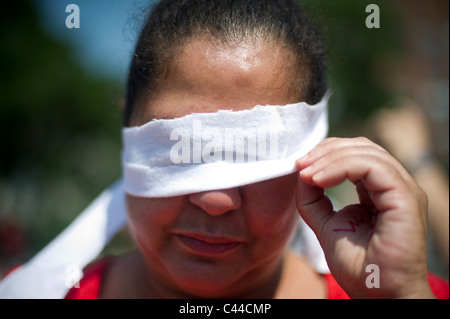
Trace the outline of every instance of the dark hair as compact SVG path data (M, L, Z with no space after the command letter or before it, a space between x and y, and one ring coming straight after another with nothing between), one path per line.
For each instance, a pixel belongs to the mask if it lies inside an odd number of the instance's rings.
M128 126L138 98L144 93L150 93L168 70L169 64L176 55L176 50L182 47L187 40L194 36L206 37L224 44L237 40L256 36L278 41L290 48L295 55L298 64L306 68L308 77L302 91L306 102L310 104L317 104L326 92L325 50L318 31L314 27L301 6L293 0L162 0L156 5L147 18L139 37L130 67L127 86L127 94L124 118L124 125ZM305 73L301 72L298 77L305 78Z

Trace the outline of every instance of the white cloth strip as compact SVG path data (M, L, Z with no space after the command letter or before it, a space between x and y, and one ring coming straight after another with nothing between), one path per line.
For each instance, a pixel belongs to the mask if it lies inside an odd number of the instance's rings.
M82 269L90 262L95 259L109 241L126 223L126 219L123 186L123 182L119 181L114 185L106 190L85 209L66 229L32 259L8 275L4 280L0 281L0 299L57 299L62 298L66 295L68 290L82 278Z
M143 197L170 197L211 190L225 189L249 184L282 176L295 172L295 161L313 148L325 138L328 132L327 106L329 94L322 101L315 105L300 103L281 106L257 106L250 110L238 111L219 111L215 113L190 114L184 117L168 120L153 120L142 126L123 129L124 149L122 155L125 191L131 195Z

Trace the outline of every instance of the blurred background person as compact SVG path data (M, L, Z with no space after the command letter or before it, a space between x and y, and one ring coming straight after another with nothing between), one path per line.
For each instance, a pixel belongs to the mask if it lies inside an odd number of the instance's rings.
M449 192L448 177L435 155L435 151L431 140L429 124L426 117L420 107L410 100L402 99L395 108L381 109L373 118L368 126L371 130L368 135L385 147L405 166L419 185L424 189L428 196L428 221L430 228L430 243L429 247L431 258L435 259L433 263L440 264L448 270L449 254Z

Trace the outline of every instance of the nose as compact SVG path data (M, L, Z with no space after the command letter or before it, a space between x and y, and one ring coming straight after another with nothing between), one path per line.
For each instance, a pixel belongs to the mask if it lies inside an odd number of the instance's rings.
M239 188L232 188L228 189L202 192L189 195L189 200L192 204L201 208L209 214L217 216L233 210L236 210L240 208L242 204L242 200L240 190Z

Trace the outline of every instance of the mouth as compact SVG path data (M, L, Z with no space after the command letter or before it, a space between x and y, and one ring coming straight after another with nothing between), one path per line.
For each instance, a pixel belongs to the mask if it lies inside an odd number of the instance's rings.
M243 243L242 241L234 239L222 237L217 237L205 235L195 234L175 234L175 236L184 248L194 253L203 255L212 256L224 255L232 251Z

